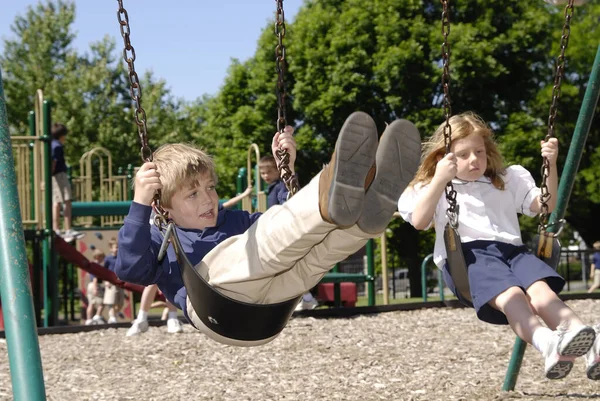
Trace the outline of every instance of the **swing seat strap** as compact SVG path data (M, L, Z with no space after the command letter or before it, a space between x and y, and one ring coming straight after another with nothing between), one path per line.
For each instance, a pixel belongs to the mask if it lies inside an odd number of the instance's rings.
M447 262L450 275L454 283L456 290L467 303L471 303L472 301L468 277L468 273L462 249L460 237L457 230L453 228L450 224L447 224L444 231L444 239L447 256ZM473 306L469 304L468 306Z
M174 224L170 221L165 236L165 241L170 240L175 252L181 272L183 282L187 290L188 296L196 314L206 327L221 336L235 340L246 341L259 341L273 337L280 333L286 325L300 299L301 295L286 301L274 304L253 304L235 300L219 292L207 282L191 264L184 251L176 232Z

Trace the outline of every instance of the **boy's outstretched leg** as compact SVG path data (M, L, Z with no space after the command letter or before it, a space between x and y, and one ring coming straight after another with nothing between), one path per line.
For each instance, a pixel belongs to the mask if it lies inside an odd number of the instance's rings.
M421 140L419 132L416 126L408 120L398 119L388 125L381 138L376 155L376 175L365 195L365 206L358 221L359 228L366 233L375 234L382 233L389 223L397 209L398 200L405 189L412 180L419 166L421 151Z
M339 134L330 163L324 167L320 177L319 186L319 209L324 220L343 228L352 226L358 219L362 211L365 200L365 181L374 164L377 147L377 133L376 124L370 116L363 112L354 112L346 120Z
M197 271L222 293L234 299L251 303L265 304L281 302L297 297L313 287L306 285L303 279L292 272L297 264L332 231L341 227L354 226L363 210L367 177L374 164L377 145L377 132L376 125L370 116L360 111L349 116L339 134L331 161L311 182L284 204L271 207L243 234L228 238L208 253L196 267ZM344 259L352 253L342 248L336 248L334 263L321 267L329 271L335 262ZM281 283L273 284L281 275L286 277Z

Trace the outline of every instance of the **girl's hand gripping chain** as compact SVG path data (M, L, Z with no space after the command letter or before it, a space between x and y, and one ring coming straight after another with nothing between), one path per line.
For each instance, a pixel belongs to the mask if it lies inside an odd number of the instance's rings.
M439 160L436 166L435 173L432 181L436 181L436 184L444 185L448 182L455 178L457 173L457 159L454 153L449 153Z

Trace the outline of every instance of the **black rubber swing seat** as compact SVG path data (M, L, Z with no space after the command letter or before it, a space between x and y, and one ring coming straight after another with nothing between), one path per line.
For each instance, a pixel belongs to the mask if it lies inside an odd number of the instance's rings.
M272 340L283 330L299 301L302 294L289 300L273 304L254 304L235 300L219 292L206 281L194 267L186 256L175 230L173 223L170 223L165 237L171 239L180 269L183 282L187 290L188 296L196 314L201 321L211 333L205 333L214 340L231 345L250 346L263 344Z

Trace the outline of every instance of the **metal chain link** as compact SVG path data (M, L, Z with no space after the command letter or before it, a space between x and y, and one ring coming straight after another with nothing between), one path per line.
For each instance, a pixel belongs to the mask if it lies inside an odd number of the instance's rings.
M573 14L574 4L574 0L569 0L565 8L564 13L565 21L563 26L560 44L560 53L557 59L553 90L552 91L552 100L549 112L548 125L548 130L545 141L555 137L555 123L558 107L558 101L560 97L562 80L564 71L565 53L568 44L570 33L570 22ZM550 171L550 163L544 156L541 171L542 176L540 200L541 204L540 223L539 230L546 230L548 225L549 213L548 202L551 196L548 189L547 182Z
M276 90L277 100L277 119L276 123L278 132L283 133L286 123L285 96L286 96L284 76L285 75L286 51L283 41L285 34L285 22L283 4L283 0L276 0L277 4L275 27L275 33L278 39L278 42L275 49L277 80ZM282 180L285 184L291 197L299 191L299 184L297 179L289 167L290 155L285 149L280 148L275 152L278 159L278 168Z
M452 112L451 108L450 85L450 45L448 39L450 32L449 0L441 0L442 8L442 23L441 27L443 38L443 42L441 47L443 64L442 75L443 101L443 110L445 119L444 132L444 139L446 150L446 154L450 153L452 138L451 126L449 122ZM458 226L458 216L459 208L456 199L457 194L451 180L446 184L445 191L448 206L447 213L451 227L456 229Z
M130 41L130 28L128 14L123 5L123 0L117 0L119 7L117 14L120 27L120 31L124 42L123 57L128 66L130 87L130 92L132 99L135 104L135 121L138 127L138 132L141 144L141 157L143 162L152 162L153 158L151 149L148 144L147 125L146 113L142 106L142 90L138 75L135 69L134 63L136 58L135 50ZM166 223L167 213L160 204L160 191L156 191L153 201L156 214L155 220L155 224L160 227L160 223Z

